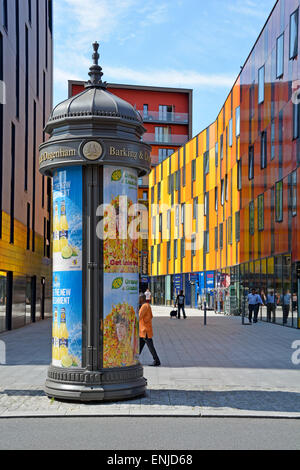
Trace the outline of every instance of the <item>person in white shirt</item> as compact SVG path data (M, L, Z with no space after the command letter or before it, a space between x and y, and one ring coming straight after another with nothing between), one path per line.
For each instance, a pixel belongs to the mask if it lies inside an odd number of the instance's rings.
M148 287L145 293L146 298L146 302L150 304L151 300L151 292Z
M253 323L257 323L258 314L260 305L264 305L260 295L255 293L257 292L256 291L253 287L252 292L248 294L249 316L249 323L252 323L252 315L254 312L254 318Z

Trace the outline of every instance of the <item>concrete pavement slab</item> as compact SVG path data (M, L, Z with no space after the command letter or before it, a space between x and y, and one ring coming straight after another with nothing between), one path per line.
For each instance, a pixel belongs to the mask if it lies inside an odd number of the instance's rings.
M4 341L6 349L6 365L0 365L0 417L94 416L222 416L300 418L300 366L292 363L293 342L300 339L300 331L275 325L260 323L247 327L243 326L239 317L224 316L208 313L208 325L203 327L203 314L197 310L187 309L188 320L170 320L168 307L154 307L154 343L163 365L159 368L147 367L153 360L146 346L140 359L144 366L144 375L148 381L148 389L145 397L124 402L83 404L53 401L45 396L43 389L51 354L51 321L47 320L0 335L0 341Z

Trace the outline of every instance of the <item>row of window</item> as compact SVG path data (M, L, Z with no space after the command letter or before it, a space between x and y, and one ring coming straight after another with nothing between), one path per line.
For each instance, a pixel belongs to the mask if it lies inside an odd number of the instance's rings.
M298 55L298 36L299 14L299 8L290 16L289 41L289 60L294 60ZM281 79L284 74L284 32L277 38L276 45L276 78ZM264 102L265 94L265 66L262 66L258 72L258 104L262 104ZM251 114L250 117L251 120Z

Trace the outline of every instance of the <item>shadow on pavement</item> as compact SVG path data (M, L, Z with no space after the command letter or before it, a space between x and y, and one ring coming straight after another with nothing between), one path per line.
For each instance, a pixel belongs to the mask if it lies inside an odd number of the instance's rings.
M118 406L122 408L122 404L127 405L141 405L153 407L157 406L184 407L204 407L212 409L229 408L235 410L246 411L269 412L282 412L291 413L300 412L300 393L295 392L273 391L240 390L214 391L199 391L168 389L156 389L154 390L147 390L145 397L130 400L115 402ZM0 394L12 397L19 397L23 396L32 397L42 397L46 394L41 390L3 390ZM90 407L95 407L95 414L98 407L112 406L114 402L92 402L85 404ZM84 406L84 403L79 402L78 405ZM65 401L58 401L64 403L72 403ZM35 403L32 403L33 408Z

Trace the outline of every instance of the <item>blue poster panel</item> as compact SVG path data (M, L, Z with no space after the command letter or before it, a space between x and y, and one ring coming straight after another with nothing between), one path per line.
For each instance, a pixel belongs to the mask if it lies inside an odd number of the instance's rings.
M55 171L53 179L53 306L52 360L52 364L58 367L75 368L82 366L82 171L81 167L74 167Z

